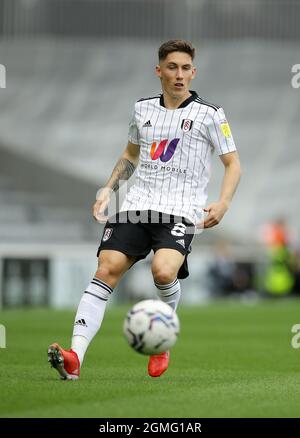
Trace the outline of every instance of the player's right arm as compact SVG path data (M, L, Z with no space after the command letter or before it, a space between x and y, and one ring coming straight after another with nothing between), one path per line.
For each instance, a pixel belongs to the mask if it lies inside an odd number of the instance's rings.
M139 160L140 149L139 145L131 143L129 140L128 144L122 155L114 168L110 178L105 186L115 191L119 189L119 184L121 180L128 180L134 172Z
M131 177L135 170L138 164L139 160L140 150L140 146L129 141L126 148L116 164L109 179L104 187L97 196L97 200L93 207L93 217L98 221L102 222L107 220L107 217L103 214L109 202L111 193L113 191L117 191L119 188L120 181L127 180Z

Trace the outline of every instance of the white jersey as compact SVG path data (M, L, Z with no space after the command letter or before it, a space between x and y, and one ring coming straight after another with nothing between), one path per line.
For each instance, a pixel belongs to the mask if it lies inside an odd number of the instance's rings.
M136 171L136 179L126 196L120 211L139 210L153 210L186 218L194 223L198 222L199 215L206 203L207 197L207 188L211 172L211 157L214 150L220 155L237 150L226 118L223 109L200 98L195 92L191 91L192 95L187 99L176 109L168 109L164 107L163 95L142 99L136 102L132 119L129 126L129 141L140 146L140 159Z

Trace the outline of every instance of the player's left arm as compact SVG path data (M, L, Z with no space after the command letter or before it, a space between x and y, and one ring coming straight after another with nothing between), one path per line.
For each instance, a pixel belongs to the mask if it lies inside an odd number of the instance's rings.
M241 175L241 169L239 157L237 151L233 151L219 156L224 166L225 171L222 183L220 197L218 201L214 202L207 206L204 210L208 214L204 221L204 228L209 228L214 226L218 224L222 219L224 215L228 209L239 182Z

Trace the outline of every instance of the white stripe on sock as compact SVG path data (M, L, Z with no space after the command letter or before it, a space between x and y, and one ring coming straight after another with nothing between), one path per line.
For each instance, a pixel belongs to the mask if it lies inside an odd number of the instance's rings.
M168 304L175 310L176 310L181 296L181 288L179 280L177 278L169 284L164 284L164 285L156 283L154 284L157 288L157 292L160 299Z

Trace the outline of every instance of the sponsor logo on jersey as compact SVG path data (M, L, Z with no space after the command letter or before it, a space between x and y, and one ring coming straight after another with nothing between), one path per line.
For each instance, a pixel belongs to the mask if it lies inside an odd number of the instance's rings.
M232 133L231 135L231 130L229 125L227 121L225 120L223 121L222 121L220 125L221 127L222 132L223 134L226 138L231 137Z
M187 132L191 130L193 123L193 121L189 119L183 119L181 125L181 129L185 132Z
M102 240L104 242L106 241L111 237L113 230L112 228L109 228L105 229Z
M151 121L149 120L143 124L143 127L152 127Z
M157 143L153 141L150 153L152 160L157 160L159 157L162 162L166 162L170 160L174 154L178 143L180 139L179 138L175 138L168 143L168 139L163 140L159 143L157 147L156 148Z

